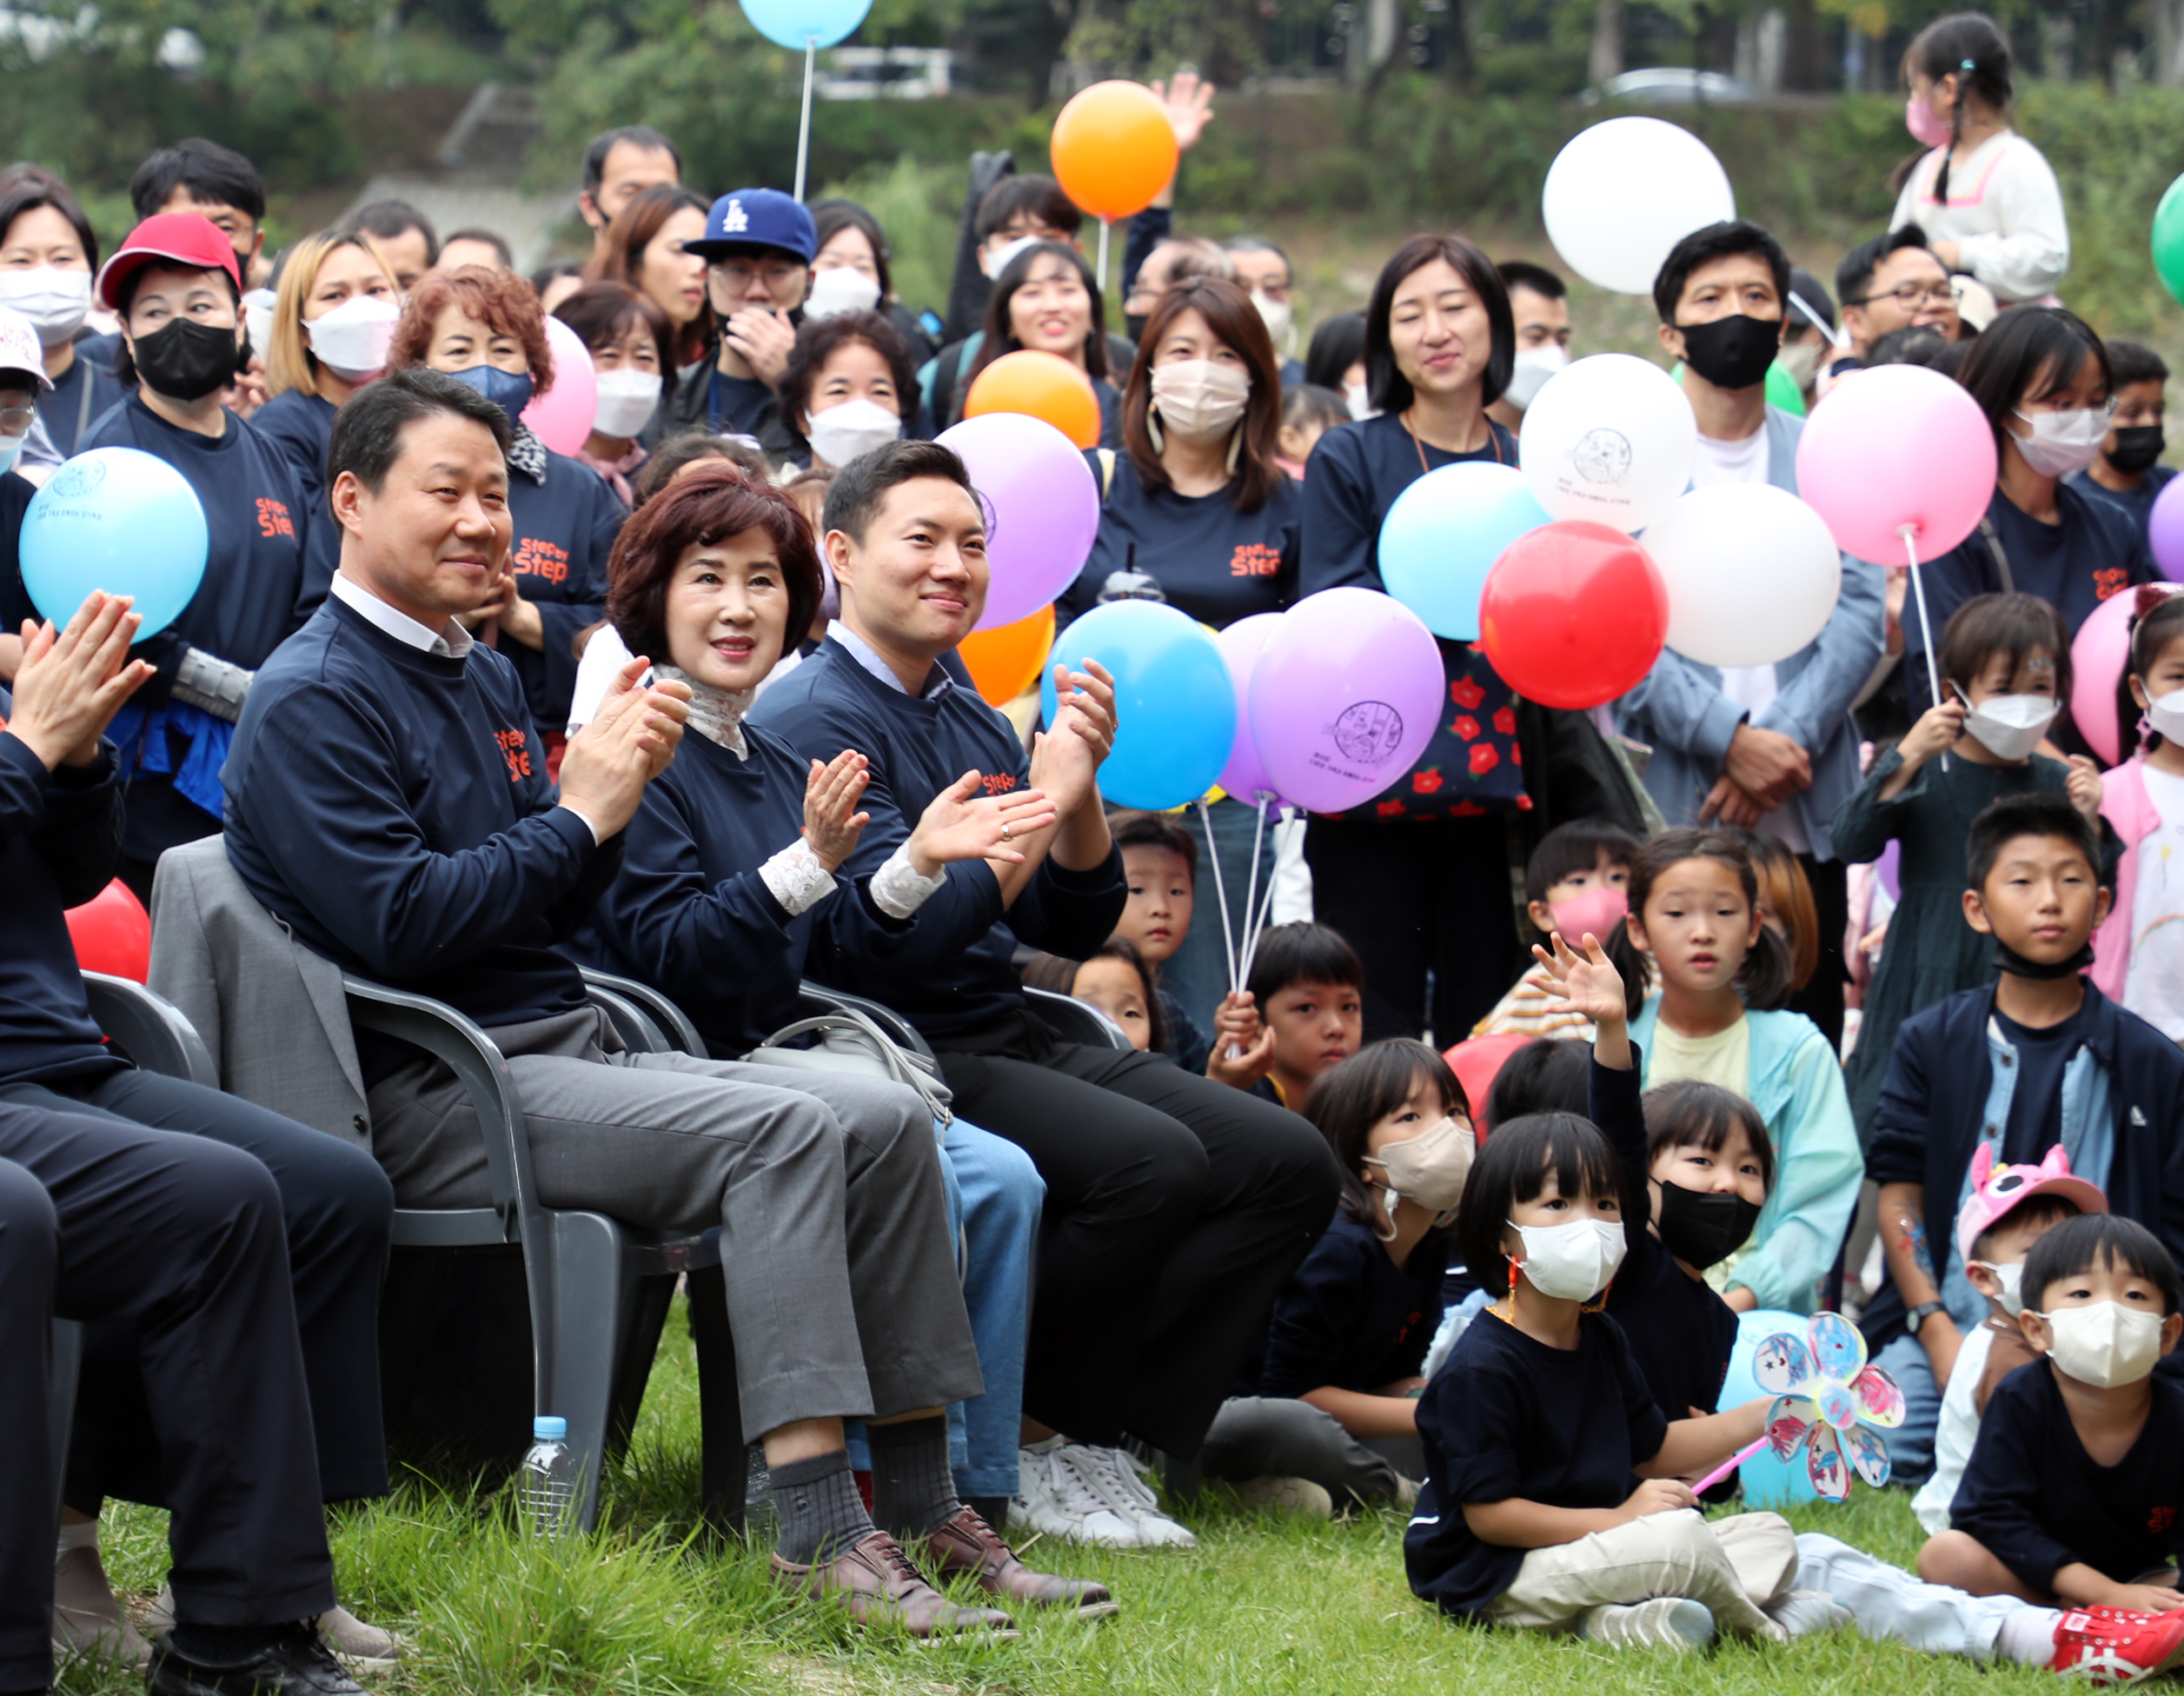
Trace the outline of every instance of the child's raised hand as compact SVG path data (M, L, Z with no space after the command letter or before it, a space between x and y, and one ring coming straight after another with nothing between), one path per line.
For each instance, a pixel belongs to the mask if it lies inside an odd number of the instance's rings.
M2069 755L2066 791L2071 804L2084 815L2097 831L2103 790L2098 768L2092 760L2082 755Z
M1612 1028L1623 1025L1627 1020L1624 985L1597 938L1588 931L1581 940L1584 954L1575 954L1558 931L1552 934L1553 953L1536 944L1531 950L1545 972L1551 988L1562 999L1550 1006L1552 1012L1574 1013L1598 1026Z
M1700 1506L1698 1500L1689 1486L1679 1479L1645 1480L1626 1501L1623 1511L1630 1520Z
M1961 700L1952 698L1934 706L1922 715L1898 745L1903 766L1913 768L1953 746L1962 735L1968 710Z

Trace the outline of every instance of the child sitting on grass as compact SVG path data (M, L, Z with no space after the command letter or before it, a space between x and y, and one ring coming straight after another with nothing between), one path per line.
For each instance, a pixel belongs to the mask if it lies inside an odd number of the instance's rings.
M1913 1498L1913 1511L1929 1535L1948 1529L1950 1509L1993 1391L2004 1377L2040 1357L2021 1334L2019 1318L2024 1307L2020 1286L2028 1254L2039 1239L2068 1218L2108 1211L2107 1201L2097 1187L2071 1175L2067 1154L2061 1144L2051 1147L2041 1165L1995 1166L1991 1145L1982 1143L1975 1154L1970 1174L1972 1189L1958 1215L1956 1239L1968 1280L1987 1301L1987 1316L1965 1336L1950 1373L1935 1435L1934 1474Z
M1259 941L1245 994L1226 1002L1217 1015L1212 1055L1206 1074L1301 1111L1313 1083L1322 1073L1358 1053L1361 1044L1364 969L1358 955L1340 933L1325 925L1302 921L1268 928Z
M1525 880L1529 921L1544 935L1559 933L1574 945L1587 932L1605 939L1626 913L1625 895L1630 864L1641 846L1636 839L1615 824L1577 819L1556 828L1541 839L1527 862ZM1593 1028L1581 1014L1555 1009L1559 997L1543 968L1535 963L1470 1033L1474 1038L1508 1033L1561 1036L1590 1042Z

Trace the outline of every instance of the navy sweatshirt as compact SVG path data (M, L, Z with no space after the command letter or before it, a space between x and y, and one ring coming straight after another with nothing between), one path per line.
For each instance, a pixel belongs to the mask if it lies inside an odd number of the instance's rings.
M747 762L694 732L686 735L668 770L649 785L638 813L624 833L624 864L570 950L588 964L655 986L690 1015L715 1058L738 1059L799 1015L797 989L810 961L826 962L838 981L846 961L895 952L913 927L888 918L871 901L868 875L847 884L838 873L836 891L792 918L759 876L758 867L799 839L808 764L776 735L746 722Z
M111 879L121 861L122 797L110 744L88 768L63 766L50 774L28 746L11 735L0 735L0 877L9 892L8 919L0 928L0 1082L94 1077L122 1065L104 1047L100 1026L90 1014L63 909L92 899ZM11 696L0 689L0 717L12 712Z
M21 525L37 488L16 470L0 474L0 631L19 633L23 621L40 616L23 583L19 549Z
M587 1001L578 968L553 947L575 931L621 861L620 835L595 847L587 823L557 804L517 676L503 657L479 645L461 661L418 651L381 631L332 597L258 674L224 769L226 850L246 885L304 944L351 972L448 1001L488 1029L580 1009ZM367 1068L382 1076L392 1059L383 1049Z
M1430 1233L1414 1247L1406 1265L1399 1267L1369 1226L1339 1213L1279 1294L1262 1345L1241 1371L1233 1394L1295 1398L1325 1386L1365 1394L1418 1373L1441 1315L1438 1293L1446 1253L1446 1235Z
M1220 629L1253 614L1280 610L1295 598L1303 498L1295 482L1283 476L1267 501L1256 512L1240 512L1227 491L1194 497L1147 487L1127 452L1112 452L1097 536L1085 566L1056 606L1063 624L1092 609L1110 575L1130 567L1157 579L1167 600L1200 622ZM1096 478L1102 476L1101 449L1088 455Z
M567 724L579 660L572 643L578 631L603 620L608 557L627 512L604 479L580 461L548 452L542 485L511 466L508 502L514 530L509 560L523 598L539 610L543 626L541 649L532 649L503 635L498 645L521 677L533 721L557 730Z
M2129 1584L2151 1570L2174 1565L2184 1546L2184 1393L2164 1373L2152 1379L2153 1401L2144 1428L2129 1451L2113 1467L2100 1466L2088 1454L2075 1431L2051 1364L2043 1358L2003 1378L1991 1395L1950 1511L1952 1527L1972 1535L2035 1593L2051 1593L2055 1570L2074 1561L2089 1565L2114 1581Z
M89 427L131 392L113 378L113 356L119 337L88 332L80 332L74 343L76 356L69 369L37 402L37 410L57 450L65 457L77 452Z
M933 696L914 698L868 673L840 643L830 637L813 655L760 695L753 715L806 757L831 760L848 748L868 757L871 781L861 806L872 817L845 872L866 878L886 861L935 796L967 770L979 769L994 794L1013 790L1029 780L1028 756L1008 721L959 683ZM1119 849L1099 866L1079 873L1047 858L1005 914L995 874L983 861L952 866L946 885L919 910L918 928L938 936L968 938L958 953L933 961L923 950L888 957L814 962L814 976L893 1007L936 1041L990 1028L1026 1004L1012 960L1019 942L1071 959L1088 958L1111 934L1128 898Z
M314 575L329 582L339 565L341 529L333 519L328 502L326 471L332 426L338 409L331 401L300 389L289 389L276 396L254 414L249 422L275 445L292 471L308 521L305 551Z

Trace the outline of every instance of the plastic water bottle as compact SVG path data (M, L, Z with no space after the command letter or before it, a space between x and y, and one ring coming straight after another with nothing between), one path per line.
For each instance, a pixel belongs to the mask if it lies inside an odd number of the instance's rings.
M534 1421L534 1443L522 1460L519 1478L521 1510L528 1535L541 1540L556 1540L566 1533L572 1523L575 1481L574 1459L567 1444L567 1420L557 1416L537 1416Z

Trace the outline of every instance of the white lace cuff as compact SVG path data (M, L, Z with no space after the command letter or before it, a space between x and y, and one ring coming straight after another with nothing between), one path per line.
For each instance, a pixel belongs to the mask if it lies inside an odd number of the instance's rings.
M758 871L767 889L792 917L801 914L833 890L836 883L804 837L800 837L762 864Z
M946 881L947 868L944 864L930 879L916 873L911 864L906 842L899 846L871 880L873 901L886 915L899 921L908 921L921 905L939 891Z

